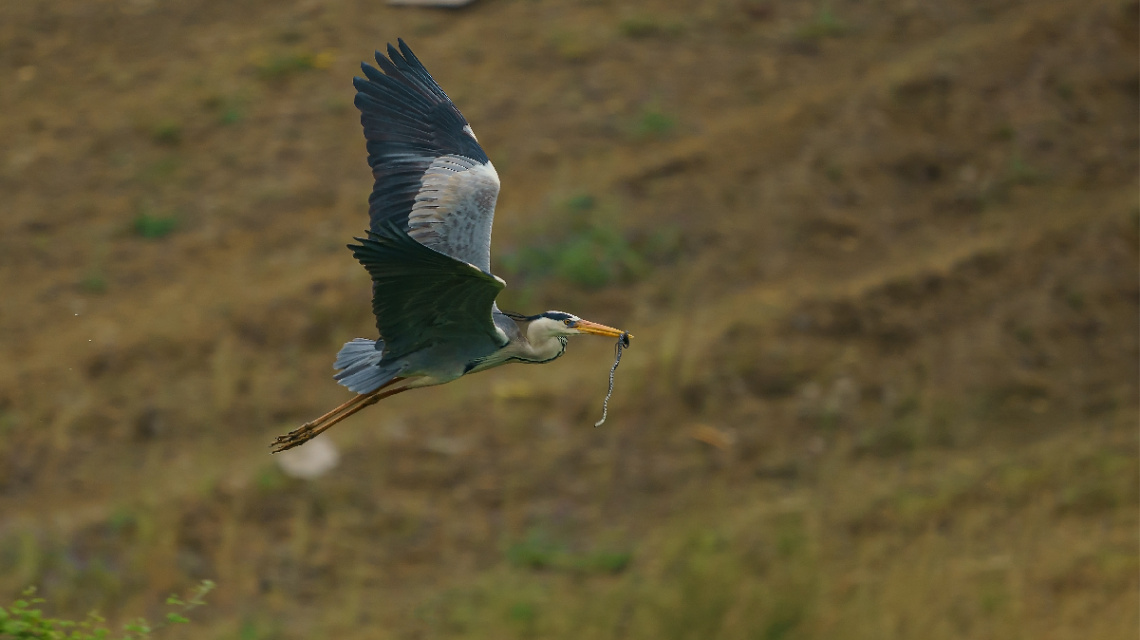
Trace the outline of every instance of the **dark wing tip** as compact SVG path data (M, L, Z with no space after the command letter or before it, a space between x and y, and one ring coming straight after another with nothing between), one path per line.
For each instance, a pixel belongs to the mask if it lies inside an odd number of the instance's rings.
M360 113L375 183L369 202L370 217L374 228L380 221L390 219L405 225L421 186L422 176L436 157L456 154L483 163L488 162L487 155L476 140L465 132L468 122L404 41L399 38L398 47L388 44L384 50L375 52L376 67L362 61L363 77L353 78L353 85L357 92L353 101Z
M402 243L420 245L417 241L411 238L405 230L396 220L387 219L379 222L374 228L366 230L364 238L354 236L355 240L363 245L398 245Z
M422 64L402 38L398 38L399 49L404 58L411 64L423 68Z

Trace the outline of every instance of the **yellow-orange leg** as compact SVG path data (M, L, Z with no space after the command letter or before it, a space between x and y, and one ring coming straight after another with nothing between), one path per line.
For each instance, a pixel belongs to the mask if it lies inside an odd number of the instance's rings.
M305 424L287 434L277 437L272 444L271 453L281 452L301 445L322 433L329 428L366 407L376 403L381 400L409 389L409 387L386 390L392 383L397 382L403 378L394 380L388 384L370 393L358 395L316 419Z
M307 423L294 432L307 428L311 428L315 425L318 425L331 418L342 411L346 410L361 402L366 400L373 395L405 379L402 377L396 377L382 385L377 389L372 392L357 395L321 416Z

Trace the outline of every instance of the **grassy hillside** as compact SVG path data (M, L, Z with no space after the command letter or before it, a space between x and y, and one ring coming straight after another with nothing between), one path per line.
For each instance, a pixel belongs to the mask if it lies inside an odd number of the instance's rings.
M1138 3L1118 0L930 3L721 1L683 10L665 1L480 0L465 11L402 10L379 2L62 2L0 3L0 506L0 603L34 583L60 613L80 617L95 607L114 621L163 615L162 598L210 578L219 585L182 638L258 638L1133 638L1140 621L1140 434L1140 281ZM367 276L342 245L365 227L369 176L350 83L359 61L398 36L406 39L471 122L502 177L492 265L509 283L499 305L528 313L556 307L636 334L621 363L608 424L596 430L613 344L577 338L563 359L541 367L513 366L388 400L331 430L343 463L312 483L285 478L267 452L269 441L348 397L330 378L331 357L347 338L373 335Z

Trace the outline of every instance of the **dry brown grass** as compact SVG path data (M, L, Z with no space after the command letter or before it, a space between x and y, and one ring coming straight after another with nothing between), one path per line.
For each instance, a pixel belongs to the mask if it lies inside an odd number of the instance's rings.
M96 606L116 620L144 614L162 596L210 577L219 584L192 637L243 638L1133 638L1138 624L1138 411L1137 3L1125 2L794 3L727 1L680 12L668 3L542 2L483 2L460 12L397 10L376 2L7 3L0 12L0 440L0 597L32 584L75 618ZM606 426L595 431L611 344L577 340L564 360L542 368L512 367L395 399L332 431L345 456L335 473L311 484L284 479L266 453L270 438L344 400L327 367L342 340L372 333L366 276L341 245L364 226L368 178L349 81L360 58L398 35L406 38L470 119L503 178L494 256L508 276L505 308L561 308L633 331ZM604 256L605 272L583 272L584 256Z

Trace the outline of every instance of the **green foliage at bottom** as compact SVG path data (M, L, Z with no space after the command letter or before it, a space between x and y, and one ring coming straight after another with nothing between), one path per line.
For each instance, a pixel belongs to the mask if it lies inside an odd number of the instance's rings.
M803 628L812 618L821 590L816 580L818 563L804 514L796 511L747 518L714 528L683 520L665 528L634 553L576 552L541 530L534 531L505 549L506 564L426 603L417 614L433 633L450 638L599 638L653 638L663 640L702 640L707 638L781 640L803 637Z
M171 595L165 603L173 608L167 615L164 621L153 625L143 618L124 625L122 631L116 634L106 627L104 619L93 613L84 621L78 622L69 620L49 618L36 606L45 603L44 599L34 597L35 589L30 588L8 608L0 607L0 639L7 640L137 640L150 637L153 632L174 624L184 624L190 621L185 615L191 610L205 604L203 597L216 586L209 580L203 582L184 599Z

